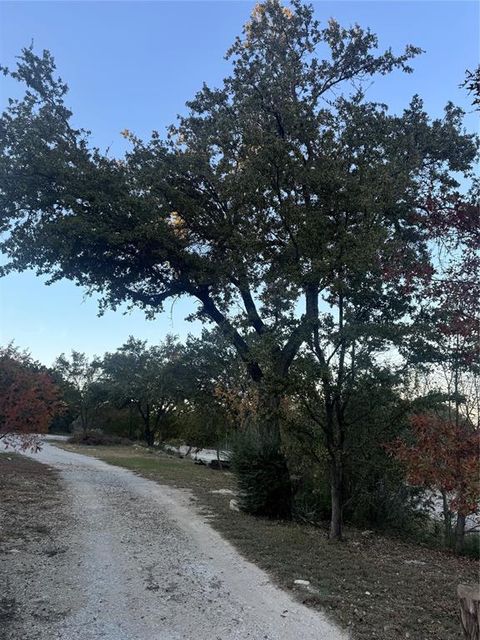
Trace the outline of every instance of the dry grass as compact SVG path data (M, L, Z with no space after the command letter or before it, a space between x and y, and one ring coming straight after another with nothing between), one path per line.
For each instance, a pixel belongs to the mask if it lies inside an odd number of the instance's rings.
M179 459L130 447L67 447L71 450L92 455L107 462L130 469L157 482L190 489L197 498L200 508L211 515L211 524L234 544L243 555L268 571L279 584L310 606L324 610L343 626L352 630L353 637L359 640L398 640L408 638L415 640L460 640L462 636L458 621L456 589L458 583L476 581L478 576L477 562L466 558L458 558L447 552L437 551L375 535L363 535L359 530L348 530L345 543L329 543L324 530L288 522L273 522L229 510L230 496L210 493L218 488L236 489L232 474L213 470ZM309 593L293 586L293 581L298 578L310 580L312 588Z
M39 568L26 566L22 560L26 554L39 553L47 553L55 547L55 542L64 525L62 506L64 502L60 484L55 471L44 465L20 455L8 452L0 454L0 638L3 631L12 633L11 637L17 637L15 629L25 613L24 608L17 600L18 595L11 582L28 580L29 573Z
M54 519L49 517L49 512L54 511L61 501L61 494L60 487L56 472L47 466L15 453L0 453L0 553L16 544L22 546L39 540L50 534L54 535Z

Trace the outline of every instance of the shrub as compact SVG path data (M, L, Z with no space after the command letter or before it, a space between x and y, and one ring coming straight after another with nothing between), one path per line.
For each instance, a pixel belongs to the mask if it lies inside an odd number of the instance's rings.
M395 474L387 473L382 477L376 477L376 474L372 473L369 481L358 491L352 486L350 499L346 505L344 513L346 520L357 526L388 532L410 539L416 539L420 540L430 537L429 519L426 510L426 503L424 492L405 484L402 478L398 478Z
M277 445L265 438L260 438L258 434L250 432L236 436L234 441L230 460L233 471L236 475L239 489L239 501L241 509L253 515L284 519L290 519L292 512L292 489L285 456L279 449Z
M466 535L462 552L462 555L476 559L480 559L480 533L476 532L473 532Z
M311 524L320 524L330 519L331 508L330 497L330 488L327 474L317 467L313 467L314 473L310 472L302 475L296 484L292 510L294 519Z
M95 431L89 431L75 434L69 438L68 442L72 444L77 444L93 446L107 446L125 444L129 443L130 441L124 438L110 434L106 434Z

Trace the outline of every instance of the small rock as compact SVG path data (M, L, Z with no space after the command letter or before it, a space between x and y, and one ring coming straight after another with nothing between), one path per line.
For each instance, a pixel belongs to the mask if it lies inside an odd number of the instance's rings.
M304 586L308 586L310 585L310 581L302 579L296 579L294 582L294 584Z
M240 510L238 503L238 501L234 499L233 499L229 501L229 506L232 511L236 511L239 512Z
M367 591L365 591L365 595L366 595L370 596L371 594L371 592Z
M11 549L10 551L9 549L9 553L16 554L21 553L21 551L17 549Z

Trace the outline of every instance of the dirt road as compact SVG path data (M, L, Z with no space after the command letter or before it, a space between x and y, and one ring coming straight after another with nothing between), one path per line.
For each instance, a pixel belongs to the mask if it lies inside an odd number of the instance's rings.
M8 631L8 640L240 640L344 640L347 636L315 612L292 600L289 595L275 587L264 572L246 561L195 512L187 493L160 485L93 458L65 451L46 443L42 451L33 457L59 470L63 484L68 512L59 531L56 547L46 560L28 568L28 553L15 556L25 569L16 576L11 576L25 612L16 628Z

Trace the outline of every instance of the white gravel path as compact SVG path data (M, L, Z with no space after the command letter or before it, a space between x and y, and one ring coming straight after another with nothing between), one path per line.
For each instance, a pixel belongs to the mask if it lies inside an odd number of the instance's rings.
M21 628L15 630L11 640L245 640L344 640L348 637L318 613L303 606L272 584L267 574L242 558L191 506L187 492L166 487L93 458L65 451L46 443L40 453L31 457L60 471L70 510L65 530L58 532L58 547L50 561L32 568L28 582L24 587L24 598L36 601L44 615L26 616Z

